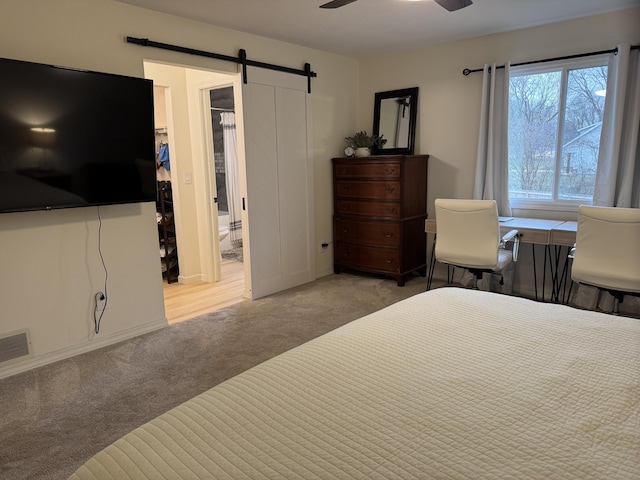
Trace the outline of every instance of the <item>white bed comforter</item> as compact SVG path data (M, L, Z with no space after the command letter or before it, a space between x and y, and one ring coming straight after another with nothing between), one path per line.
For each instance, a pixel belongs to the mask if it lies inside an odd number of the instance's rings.
M353 322L264 363L217 386L140 427L93 457L70 478L75 479L467 479L607 479L640 479L640 321L483 292L446 288L423 293Z

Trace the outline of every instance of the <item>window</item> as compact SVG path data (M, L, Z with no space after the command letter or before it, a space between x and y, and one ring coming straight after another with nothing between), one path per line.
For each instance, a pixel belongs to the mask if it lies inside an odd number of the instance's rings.
M608 56L598 56L568 61L511 67L509 83L508 157L509 165L509 194L511 206L518 208L552 208L559 205L591 204L594 192L606 88Z

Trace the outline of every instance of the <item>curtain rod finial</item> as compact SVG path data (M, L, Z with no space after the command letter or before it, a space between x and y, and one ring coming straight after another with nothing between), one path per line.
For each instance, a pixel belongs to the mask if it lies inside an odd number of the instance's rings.
M468 76L471 72L472 71L468 68L464 68L462 72L464 76Z

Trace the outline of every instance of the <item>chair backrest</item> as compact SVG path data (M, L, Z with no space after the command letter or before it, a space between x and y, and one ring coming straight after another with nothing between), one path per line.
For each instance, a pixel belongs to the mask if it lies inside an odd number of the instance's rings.
M436 258L439 262L454 264L470 268L483 268L492 269L497 266L500 235L497 205L494 200L435 199L435 205L437 236L435 251Z
M572 267L572 279L577 282L593 285L598 287L627 292L640 292L640 209L586 206L580 206L578 212L578 222L575 254Z

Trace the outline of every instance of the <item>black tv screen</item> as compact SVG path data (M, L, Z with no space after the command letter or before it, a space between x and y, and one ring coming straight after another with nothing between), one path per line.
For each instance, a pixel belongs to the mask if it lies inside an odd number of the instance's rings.
M156 201L156 182L153 98L153 84L151 80L6 59L0 59L0 213L152 201Z

